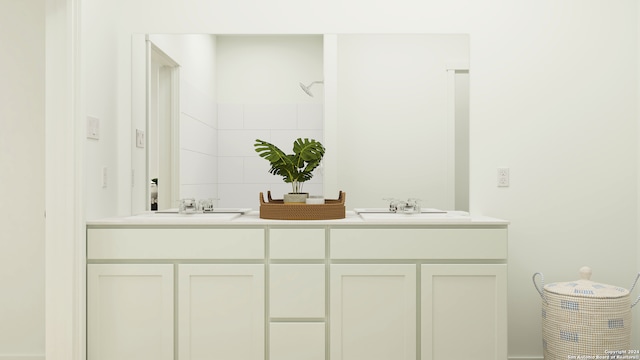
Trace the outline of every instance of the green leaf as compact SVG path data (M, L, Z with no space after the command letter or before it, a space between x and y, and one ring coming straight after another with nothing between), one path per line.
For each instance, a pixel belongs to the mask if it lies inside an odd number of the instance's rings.
M325 152L323 145L317 140L300 138L294 141L293 148L294 154L286 154L276 146L263 140L257 139L254 145L256 152L262 157L269 161L271 165L269 172L275 175L282 176L284 181L288 183L304 182L310 180L313 176L312 172L320 163Z

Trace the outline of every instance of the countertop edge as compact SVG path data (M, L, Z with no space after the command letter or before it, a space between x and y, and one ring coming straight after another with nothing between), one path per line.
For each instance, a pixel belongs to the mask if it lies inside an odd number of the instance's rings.
M97 227L167 227L174 226L185 227L194 226L229 227L260 226L377 226L447 226L462 227L485 226L507 226L511 223L506 220L484 216L455 217L444 219L419 219L403 218L391 220L387 219L364 219L352 211L347 211L345 219L329 220L282 220L260 219L258 211L253 211L245 215L239 215L230 219L215 219L204 216L197 217L177 214L169 217L135 216L112 217L85 221L88 228Z

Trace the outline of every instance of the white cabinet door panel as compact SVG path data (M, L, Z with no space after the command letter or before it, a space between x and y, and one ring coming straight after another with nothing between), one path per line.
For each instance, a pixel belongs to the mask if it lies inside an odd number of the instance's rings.
M163 264L89 264L87 275L88 291L87 296L87 322L88 360L170 360L174 359L173 348L174 341L173 336L173 265Z
M330 353L332 360L410 360L416 359L416 265L393 264L375 265L351 265L341 264L331 266L331 295L331 319L330 326L331 330Z
M471 358L481 360L499 360L507 358L507 313L506 295L507 265L501 264L430 264L422 266L421 280L422 284L421 305L421 344L422 360L465 360Z
M178 293L179 350L180 360L213 359L238 360L264 360L265 303L264 292L264 265L256 264L181 264L178 269L179 276Z

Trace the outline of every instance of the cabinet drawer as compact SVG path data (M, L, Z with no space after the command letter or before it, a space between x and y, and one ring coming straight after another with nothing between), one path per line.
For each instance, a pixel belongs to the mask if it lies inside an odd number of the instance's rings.
M309 360L325 360L325 323L272 323L270 326L270 360L296 360L300 359Z
M87 236L87 259L264 259L264 229L188 229L184 228L176 229L88 229Z
M331 259L478 259L507 259L507 228L455 229L386 229L331 229L330 235L331 243Z
M273 259L324 259L325 255L325 228L313 229L276 229L269 229L270 245L270 257Z
M273 264L269 266L270 272L270 318L323 318L325 314L325 265L321 264Z

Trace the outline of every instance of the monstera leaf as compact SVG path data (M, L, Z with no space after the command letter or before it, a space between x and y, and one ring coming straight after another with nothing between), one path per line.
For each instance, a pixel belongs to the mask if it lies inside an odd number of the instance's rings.
M325 150L321 143L312 139L310 140L305 138L304 140L299 138L294 143L293 150L296 157L296 167L305 169L301 172L311 172L319 165L323 157Z
M297 172L296 165L292 156L286 154L276 146L265 141L257 139L254 145L256 151L262 157L269 161L271 165L269 172L275 175L283 176L286 183L287 182L291 182Z
M293 148L294 154L286 154L276 146L263 140L257 139L254 145L256 152L263 158L270 162L271 166L269 172L275 175L282 176L285 183L293 183L293 188L294 192L299 192L300 188L300 183L310 180L313 176L313 170L318 167L324 154L325 150L322 144L316 140L300 138L294 141Z

